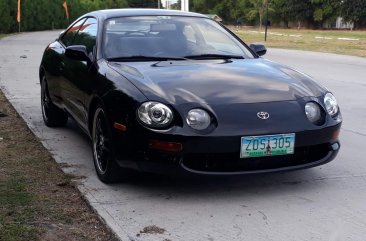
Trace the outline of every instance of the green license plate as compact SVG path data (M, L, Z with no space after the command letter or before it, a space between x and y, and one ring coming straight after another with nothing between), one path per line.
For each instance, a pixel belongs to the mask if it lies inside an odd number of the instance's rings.
M259 157L281 155L288 155L294 153L295 139L295 133L289 134L270 135L260 136L250 136L241 138L241 148L240 157L243 158Z

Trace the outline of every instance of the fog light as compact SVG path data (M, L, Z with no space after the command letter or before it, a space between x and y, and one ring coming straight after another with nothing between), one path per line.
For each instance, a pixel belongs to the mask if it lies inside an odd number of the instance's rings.
M194 129L199 130L203 130L207 128L208 128L211 123L211 119L210 116L205 110L201 109L193 109L188 112L186 120L187 124Z
M335 151L339 149L340 147L339 143L333 143L331 146L332 150Z
M320 108L318 104L314 102L310 102L305 105L305 111L306 115L309 120L310 121L315 124L319 124L321 117L322 117Z

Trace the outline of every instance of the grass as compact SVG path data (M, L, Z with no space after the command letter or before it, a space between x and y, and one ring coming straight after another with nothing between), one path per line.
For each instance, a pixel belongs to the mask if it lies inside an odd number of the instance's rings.
M7 240L11 241L19 240L19 238L31 240L35 240L39 234L37 228L30 224L29 225L29 221L35 218L35 214L31 208L27 208L32 206L34 201L34 195L26 190L26 185L25 180L22 180L20 176L16 175L13 177L9 177L8 180L4 180L0 181L0 205L1 209L0 214L0 240Z
M341 54L366 57L366 31L332 30L317 30L273 29L269 28L268 33L267 42L265 42L266 47L278 48L302 50L322 52ZM230 27L234 32L248 44L256 42L264 42L264 27L260 33L259 28L252 28L246 27L238 30L234 27ZM343 40L338 38L346 38L350 40Z
M74 177L64 174L48 152L28 129L26 125L7 101L0 90L0 112L6 115L0 115L0 241L74 240L116 240L113 236L99 220L98 216L92 211L74 186Z

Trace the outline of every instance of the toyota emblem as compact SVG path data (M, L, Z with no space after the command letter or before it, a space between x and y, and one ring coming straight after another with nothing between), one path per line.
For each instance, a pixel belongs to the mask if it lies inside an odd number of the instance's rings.
M258 118L265 120L269 118L269 113L268 112L264 112L262 111L263 112L258 112L257 114Z

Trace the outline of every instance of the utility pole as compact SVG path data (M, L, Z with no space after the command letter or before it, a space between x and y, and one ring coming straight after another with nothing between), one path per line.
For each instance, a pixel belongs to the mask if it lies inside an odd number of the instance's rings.
M161 7L160 0L158 0L158 9L162 8Z
M181 11L187 11L188 13L189 9L189 0L181 0Z
M269 0L266 0L266 11L265 26L265 41L267 41L267 37L268 25L268 12L269 4Z

